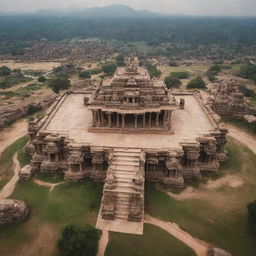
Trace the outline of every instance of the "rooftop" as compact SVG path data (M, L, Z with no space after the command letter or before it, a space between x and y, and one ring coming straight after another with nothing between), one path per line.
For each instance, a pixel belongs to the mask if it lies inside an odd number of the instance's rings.
M85 95L81 93L79 94L68 94L64 100L60 102L56 109L58 111L53 111L40 130L40 132L55 133L64 134L75 143L82 143L94 146L113 147L126 147L156 149L165 149L169 148L176 149L180 148L180 143L192 142L196 142L196 138L201 136L207 134L215 128L213 123L212 125L203 109L194 95L190 94L182 95L183 96L174 95L174 96L178 102L182 96L185 101L185 109L183 110L178 109L172 112L172 128L175 134L126 134L104 133L89 133L88 130L92 125L92 116L91 112L83 103L84 97Z

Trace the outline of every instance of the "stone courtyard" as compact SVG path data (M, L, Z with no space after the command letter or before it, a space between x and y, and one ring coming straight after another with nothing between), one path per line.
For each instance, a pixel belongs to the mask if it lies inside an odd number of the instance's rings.
M47 112L43 119L30 121L29 130L31 142L25 149L33 155L30 174L21 171L21 178L27 179L29 175L39 171L44 172L63 172L66 180L77 181L89 178L95 181L105 182L101 206L96 226L100 229L113 231L139 234L143 234L144 206L144 181L157 182L169 187L182 188L185 184L194 180L200 180L202 174L219 172L219 162L227 159L224 149L227 131L219 116L213 112L209 105L204 103L198 93L173 93L167 90L165 84L161 81L151 79L146 69L138 66L137 58L131 58L126 68L118 68L113 78L108 78L92 93L85 90L66 92L59 96Z

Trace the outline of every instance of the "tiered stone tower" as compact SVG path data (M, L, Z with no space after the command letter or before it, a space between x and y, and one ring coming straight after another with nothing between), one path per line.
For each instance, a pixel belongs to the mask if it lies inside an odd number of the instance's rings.
M92 132L119 132L136 133L140 132L145 133L171 132L171 117L172 111L176 109L176 106L174 100L169 93L165 85L162 81L152 81L149 74L145 68L138 66L138 58L130 58L127 67L118 67L113 77L114 78L104 80L96 91L92 99L86 102L93 115L93 125L90 130Z

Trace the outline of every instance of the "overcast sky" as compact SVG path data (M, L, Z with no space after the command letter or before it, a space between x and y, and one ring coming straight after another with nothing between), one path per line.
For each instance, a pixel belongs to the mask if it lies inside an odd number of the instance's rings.
M174 14L203 15L214 15L237 16L256 16L256 0L119 0L121 1L113 0L0 0L0 11L15 12L23 11L21 12L33 11L38 9L59 8L72 8L81 7L85 8L89 7L102 6L112 4L123 4L128 5L136 9L146 9L158 12Z

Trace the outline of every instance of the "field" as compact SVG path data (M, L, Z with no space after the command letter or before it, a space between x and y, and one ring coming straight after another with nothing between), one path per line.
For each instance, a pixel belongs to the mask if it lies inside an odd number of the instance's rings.
M1 61L0 64L0 66L4 66L3 65L7 66L11 69L15 69L30 70L35 70L48 71L52 69L61 65L61 63L59 62L23 62L5 61Z

